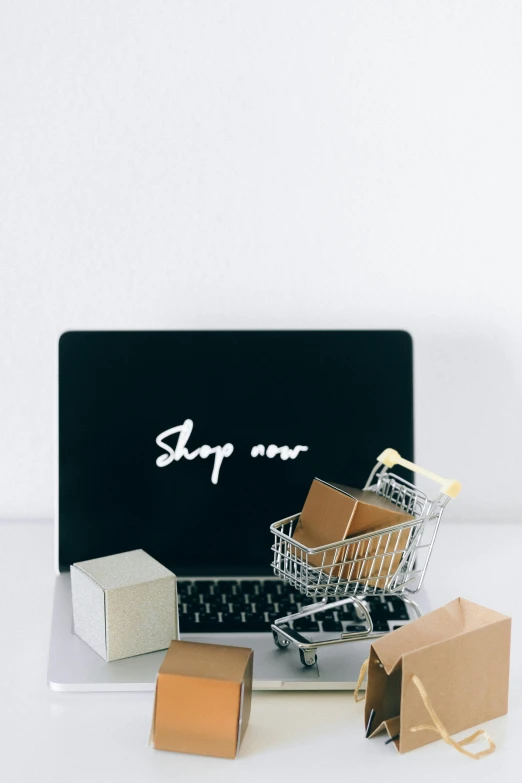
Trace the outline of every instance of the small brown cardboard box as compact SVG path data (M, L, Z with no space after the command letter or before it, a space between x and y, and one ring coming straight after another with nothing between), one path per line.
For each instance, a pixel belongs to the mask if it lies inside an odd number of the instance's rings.
M315 478L310 489L293 536L295 540L308 548L315 548L403 523L414 518L374 492L356 489L339 484L329 483ZM352 580L368 579L379 572L380 578L371 579L372 586L385 587L386 576L392 574L400 563L401 554L382 556L383 552L406 548L410 529L395 532L385 543L376 537L357 549L357 545L334 549L327 552L309 556L308 563L314 566L333 566L341 560L343 564L331 569L331 576L348 577ZM356 556L364 560L353 567L347 564Z
M435 726L430 726L430 715L415 681L420 682L436 715L449 735L471 728L478 724L506 714L508 705L511 618L462 598L457 599L372 643L369 659L365 711L365 727L375 709L368 735L373 736L385 728L401 754L441 738Z
M166 655L157 677L151 740L153 746L157 749L234 759L236 757L249 721L252 689L253 651L246 648L179 641L173 641Z

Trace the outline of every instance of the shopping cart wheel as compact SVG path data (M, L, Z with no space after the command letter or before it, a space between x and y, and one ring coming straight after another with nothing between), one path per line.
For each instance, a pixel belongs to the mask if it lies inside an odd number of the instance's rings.
M309 667L314 666L317 662L317 654L312 651L307 651L300 649L299 651L301 663L305 666Z
M288 639L280 635L277 631L272 631L274 640L276 646L282 649L286 649L289 646L290 642Z

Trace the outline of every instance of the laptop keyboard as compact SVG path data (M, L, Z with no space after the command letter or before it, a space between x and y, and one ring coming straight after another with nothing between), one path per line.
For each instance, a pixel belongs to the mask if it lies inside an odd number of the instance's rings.
M272 623L283 616L294 614L314 601L280 580L262 580L177 580L178 591L180 626L181 633L235 633L270 632ZM344 631L365 631L364 627L353 604L347 604L336 610L329 610L289 623L296 631L340 633ZM406 604L398 597L369 596L365 601L376 631L383 632L393 630L409 620Z

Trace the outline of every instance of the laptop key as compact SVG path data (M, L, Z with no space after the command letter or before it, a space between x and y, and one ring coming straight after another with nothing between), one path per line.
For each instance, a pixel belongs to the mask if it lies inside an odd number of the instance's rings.
M217 613L207 613L203 612L199 614L199 621L196 622L193 615L192 616L182 615L180 618L180 631L182 634L193 633L215 633L221 631L221 625Z
M326 611L328 612L324 612L318 613L317 617L318 619L323 621L323 623L326 621L331 621L336 622L336 620L335 615L333 611Z
M203 612L199 613L200 622L211 623L216 623L216 624L220 622L218 613L213 611L208 612Z
M298 606L296 605L288 605L284 607L279 609L279 614L284 615L291 615L296 614L300 611Z
M203 601L217 611L220 611L223 604L223 599L221 594L216 594L212 595L204 594L203 597Z
M298 592L294 586L289 584L285 582L282 582L278 584L278 592L280 592L280 594L290 594L288 593Z
M196 633L213 634L218 633L222 630L219 624L211 622L200 621L200 622L190 628L190 633Z
M223 617L222 622L216 630L219 632L230 633L239 633L243 632L244 628L244 622L241 616L233 615L227 615Z
M264 601L255 601L254 605L255 607L255 613L259 614L263 614L265 612L273 612L275 606Z
M240 630L243 632L254 632L258 633L271 631L270 625L266 621L254 620L249 621L245 621Z
M214 586L214 582L210 580L199 580L194 583L199 593L207 594L211 594Z
M333 619L327 619L322 622L323 631L328 632L342 632L343 628L341 622Z
M381 596L368 596L370 597L365 597L364 602L367 608L372 615L381 615L386 613L389 611L387 606L382 600Z
M244 633L266 633L272 631L269 625L265 623L257 622L252 622L247 623L243 623L240 629L235 632Z
M398 596L386 596L385 599L386 603L391 604L394 608L395 609L399 609L405 606L405 604L403 600Z
M195 630L197 624L195 613L186 613L179 616L180 633L187 633Z
M389 615L390 619L397 620L408 620L409 616L406 607L402 601L397 602L399 603L393 603L388 606L388 610L387 614Z
M233 594L233 587L236 587L238 583L234 580L218 580L216 584L220 592L228 594Z
M178 581L177 584L177 590L179 595L189 595L192 589L192 583L189 581Z
M387 621L381 619L377 619L374 617L372 617L373 627L374 632L383 632L385 633L389 631L389 626Z
M265 620L264 615L258 615L246 612L244 616L245 616L245 621L242 627L242 630L254 632L265 631L270 631L270 624Z
M261 586L261 582L258 580L244 580L239 583L239 588L242 594L255 595L259 593Z
M243 623L243 616L242 612L231 611L233 612L222 612L222 622L225 623L225 622L230 623L232 622L237 623Z
M237 601L232 601L228 602L229 612L238 613L246 610L248 605L243 601L239 601L235 600Z
M346 621L349 620L355 622L360 619L357 613L356 608L353 603L349 603L344 605L337 610L339 613L339 617Z
M319 626L317 622L308 618L302 618L294 621L293 626L294 630L301 632L305 632L307 631L311 632L315 632L319 631Z
M190 595L183 597L182 602L192 609L194 611L198 611L202 604L199 593L195 595Z

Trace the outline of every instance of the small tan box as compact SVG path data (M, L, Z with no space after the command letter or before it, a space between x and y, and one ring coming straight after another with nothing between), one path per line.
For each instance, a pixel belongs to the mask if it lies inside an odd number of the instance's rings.
M373 492L356 489L339 484L331 484L315 478L310 489L293 536L295 540L308 548L315 548L410 521L414 518L389 501ZM311 566L334 566L330 575L355 580L370 579L370 585L384 588L387 576L394 573L400 562L402 554L382 556L384 552L406 549L410 529L405 529L392 534L392 538L380 543L378 538L373 539L363 548L357 549L357 545L344 548L333 549L325 554L310 555L308 560ZM358 559L369 558L352 568L348 565L334 565L340 561L349 562L357 555ZM375 574L380 574L379 579L371 578ZM381 556L372 560L377 555Z
M235 759L249 722L251 704L253 665L253 651L248 648L178 641L172 641L157 677L151 740L155 749Z

